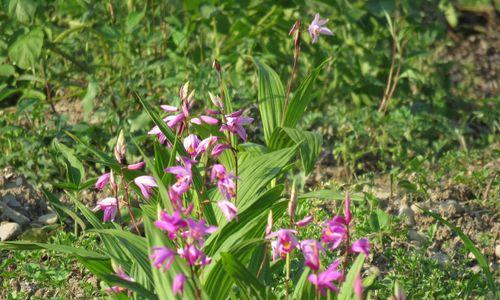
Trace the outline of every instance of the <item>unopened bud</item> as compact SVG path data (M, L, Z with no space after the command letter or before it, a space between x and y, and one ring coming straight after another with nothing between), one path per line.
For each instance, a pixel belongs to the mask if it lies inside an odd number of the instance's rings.
M209 96L212 103L217 107L221 109L225 108L224 107L224 105L219 96L213 95L213 94L209 92Z
M179 92L179 96L181 100L183 100L188 96L189 82L188 80L180 89Z
M217 59L214 59L212 66L216 71L220 73L221 72L221 68L220 63Z
M291 220L293 220L295 213L298 197L297 199L297 194L295 181L294 181L292 186L289 204L288 208L288 212Z
M118 137L114 150L114 155L116 159L120 164L125 162L126 158L126 142L123 131L121 130Z
M117 189L118 187L116 183L114 174L112 170L110 172L110 185L112 189L115 194L117 193Z
M265 231L266 236L270 234L271 234L272 230L273 222L273 217L272 210L270 210L268 216L267 225Z

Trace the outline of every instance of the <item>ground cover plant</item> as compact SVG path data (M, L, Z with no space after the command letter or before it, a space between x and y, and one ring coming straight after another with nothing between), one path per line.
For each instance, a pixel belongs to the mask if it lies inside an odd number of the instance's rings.
M19 239L0 243L0 298L87 298L92 297L182 299L262 298L313 299L495 298L497 294L498 233L498 98L496 5L463 1L361 1L269 3L265 1L177 2L10 1L2 2L0 43L1 167L0 239Z

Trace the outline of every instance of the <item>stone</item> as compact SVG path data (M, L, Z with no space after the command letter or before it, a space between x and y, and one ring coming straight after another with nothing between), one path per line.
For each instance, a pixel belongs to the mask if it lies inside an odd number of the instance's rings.
M2 202L0 202L0 210L2 217L10 220L22 225L26 224L30 222L30 219L25 216L22 214L14 210Z
M450 262L450 261L449 257L445 254L440 252L435 252L430 255L432 259L436 260L440 265L444 265Z
M11 240L18 236L21 232L21 227L18 223L8 222L10 223L5 223L1 225L0 226L0 241L4 241Z
M481 272L481 267L478 265L476 265L471 268L471 269L474 274L477 274Z
M413 211L408 205L404 204L399 209L398 215L403 218L405 219L406 224L410 226L414 226L415 224L414 212Z
M12 195L11 194L7 194L2 198L2 202L9 206L13 208L17 208L21 207L21 203Z
M500 258L500 244L498 244L497 246L496 244L495 251L495 256L498 258Z
M410 229L408 232L408 236L410 240L415 241L419 243L424 243L427 241L427 237L424 235L416 231L417 230Z
M457 213L461 213L464 212L464 207L461 205L455 200L449 200L439 203L439 212L443 214L449 215L453 215Z
M38 222L46 225L50 225L54 224L58 221L58 217L57 214L53 213L49 213L44 215L43 215L38 218Z

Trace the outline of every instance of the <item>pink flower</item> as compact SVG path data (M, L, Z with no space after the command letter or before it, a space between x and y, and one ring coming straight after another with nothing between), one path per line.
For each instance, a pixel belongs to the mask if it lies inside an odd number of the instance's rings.
M109 197L104 199L97 202L97 206L92 210L95 211L102 210L104 213L103 218L103 222L112 221L114 221L116 215L117 209L117 199L113 197Z
M227 131L233 133L235 133L239 135L243 141L247 141L247 135L243 125L250 124L253 120L253 118L247 117L242 117L242 110L237 111L225 116L226 120L226 124L223 124L220 129L220 131Z
M224 200L222 201L218 201L218 205L224 215L229 222L232 221L233 218L237 217L238 209L232 202Z
M178 108L174 106L168 105L160 105L160 106L164 111L169 112L177 112L178 110Z
M200 117L201 121L202 121L207 124L212 125L217 125L219 121L219 120L213 117L204 115L201 115Z
M169 197L173 204L180 208L181 204L180 202L182 194L186 192L190 189L192 182L192 175L191 168L194 161L184 158L183 159L185 166L177 166L166 168L165 171L169 173L174 174L176 178L176 182L169 188Z
M311 216L307 216L305 217L301 220L296 222L296 226L301 227L307 226L313 219L313 217Z
M121 267L118 267L117 270L114 275L118 276L119 277L124 280L132 282L135 280L129 276L125 273ZM109 288L108 287L105 291L109 294L110 293L119 293L126 290L125 288L118 286L113 286ZM130 292L129 290L129 294L131 294Z
M197 148L200 142L200 140L197 135L191 134L184 139L183 144L187 152L191 157L195 157L197 154Z
M154 225L158 228L164 231L168 232L168 237L171 239L175 239L179 230L183 228L187 227L188 223L184 220L178 211L175 212L171 215L166 214L168 213L162 211L160 214L160 219L154 222Z
M183 233L183 238L187 238L191 241L197 241L201 247L203 244L203 240L205 235L211 234L217 230L217 226L212 226L206 225L204 220L201 220L198 222L190 218L187 221L189 229Z
M346 225L350 224L351 220L350 202L350 199L349 192L347 192L346 195L345 199L343 212L344 212L345 219Z
M168 270L171 266L175 258L176 253L172 250L166 247L158 246L151 248L153 249L153 253L150 257L153 261L153 265L158 269L164 271Z
M142 169L145 165L145 162L142 161L135 164L132 164L127 166L127 169L132 170L138 170Z
M211 262L211 258L206 257L206 255L194 245L192 244L186 244L185 248L178 249L178 253L181 258L185 259L188 265L190 266L199 265L203 266L207 265Z
M218 181L218 188L222 195L228 200L237 196L236 193L236 185L234 181L236 179L238 179L231 173L229 173L223 178Z
M316 271L319 269L320 265L320 251L325 252L324 248L322 247L318 241L314 240L305 240L300 243L300 249L302 250L305 260L305 265L312 269L312 270Z
M353 243L351 246L351 250L354 252L359 253L364 253L366 257L367 256L369 255L370 248L370 244L369 240L365 238L361 238Z
M232 146L225 144L218 144L214 146L211 153L212 157L217 158L221 155L224 150L232 148L230 147Z
M212 166L211 174L210 179L212 183L213 181L214 183L215 179L221 180L225 178L227 173L227 171L225 167L223 165L219 164L216 164Z
M322 242L328 245L331 250L333 250L339 247L342 242L346 238L347 232L346 228L343 224L330 221L327 225L327 227L322 230Z
M356 276L354 284L354 293L357 297L358 299L362 299L363 293L363 286L361 277L359 273Z
M200 154L205 152L216 143L218 138L215 136L209 136L201 141L197 147L196 150L196 156L200 155Z
M148 135L156 135L158 137L159 141L161 144L165 144L166 141L167 143L167 139L166 137L161 131L159 127L155 125L148 133Z
M151 196L152 192L151 192L153 187L157 187L158 186L154 177L150 176L140 176L134 179L135 184L139 187L143 196L148 200Z
M95 188L99 190L103 190L109 181L110 179L110 172L106 172L108 173L105 173L98 178L95 184Z
M186 279L186 278L182 273L180 274L179 274L174 278L172 286L174 296L175 295L179 294L182 296L184 292L184 286Z
M314 285L318 287L323 295L326 296L326 288L334 292L338 292L338 288L331 282L339 280L343 277L342 272L337 270L339 264L338 260L332 264L328 269L321 273L317 274L312 274L308 276L308 280Z
M320 15L317 13L313 21L310 25L309 28L309 32L313 39L311 43L315 43L319 38L320 35L333 35L333 34L330 29L327 28L322 25L325 25L328 21L328 19L320 19Z
M298 245L298 241L295 235L298 231L287 229L281 229L272 233L266 237L267 239L276 238L276 243L273 248L273 257L278 257L285 258L287 254L293 251ZM271 244L273 247L272 243Z

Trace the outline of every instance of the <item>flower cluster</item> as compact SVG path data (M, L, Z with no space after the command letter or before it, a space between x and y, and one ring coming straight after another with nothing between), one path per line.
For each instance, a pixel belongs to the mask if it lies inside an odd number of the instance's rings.
M350 207L350 198L348 193L345 199L343 212L345 216L335 216L330 220L326 221L323 226L321 241L309 239L298 242L297 230L291 229L280 229L274 232L270 232L272 218L269 219L266 231L266 238L271 239L270 243L273 260L283 259L295 249L299 249L302 253L304 258L304 264L314 273L308 276L308 280L325 296L328 289L333 292L339 292L333 281L344 281L345 270L340 270L341 259L337 259L323 271L321 271L321 253L325 254L327 249L332 251L338 249L341 244L345 243L345 257L351 253L360 253L369 254L370 246L368 239L364 238L357 240L351 246L350 241L349 230L352 221ZM314 220L312 216L307 216L294 224L299 228L305 226ZM356 280L356 293L362 292L361 280ZM294 205L290 205L289 210L293 210ZM343 262L345 267L346 261Z
M200 116L193 116L191 112L194 102L194 91L190 92L188 82L181 87L179 94L181 102L180 108L167 105L160 106L163 110L173 114L162 119L180 138L186 151L186 156L177 157L177 165L166 168L164 172L174 175L174 181L167 190L174 211L170 214L162 210L154 225L165 233L171 241L169 247L162 245L153 247L151 256L152 264L160 270L165 271L169 269L177 257L184 261L191 269L196 271L210 263L212 259L203 252L205 238L216 230L215 226L207 225L204 220L197 220L191 216L193 212L193 204L188 195L193 186L193 172L204 165L205 174L210 173L210 180L206 183L216 184L224 200L218 201L217 205L228 221L237 218L238 209L232 201L237 198L237 177L222 164L217 163L218 158L224 151L229 149L234 150L231 145L231 137L237 135L246 141L247 135L243 125L251 123L253 119L242 116L242 110L229 114L225 114L223 105L220 99L211 95L212 101L217 109L207 109L205 114ZM210 135L202 140L196 133L196 126L219 126L220 135ZM173 283L173 294L183 294L186 275L181 273L176 276ZM169 147L174 147L156 125L149 133L158 137L159 142Z

